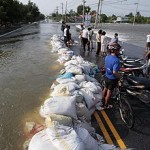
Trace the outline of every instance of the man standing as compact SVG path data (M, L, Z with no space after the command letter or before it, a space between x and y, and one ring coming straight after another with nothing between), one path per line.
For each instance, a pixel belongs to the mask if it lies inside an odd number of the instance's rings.
M69 33L70 26L68 25L67 24L64 30L64 42L67 48L68 46L69 48L68 42L70 39L70 31Z
M120 80L120 76L118 72L120 68L120 62L118 56L121 46L120 45L116 43L113 43L109 45L108 48L110 52L110 55L106 56L105 61L105 66L106 70L105 74L106 74L105 82L105 86L103 90L103 95L104 105L104 109L106 108L110 108L111 106L112 105L108 105L111 95L114 89L117 86L118 82L119 78Z
M150 31L149 34L147 36L146 46L147 50L150 50Z
M88 30L85 28L82 33L82 38L83 46L83 50L86 51L86 45L88 45L88 52L90 49L90 47L88 43Z
M63 37L64 35L64 30L66 25L64 21L62 21L61 29L62 33Z
M102 30L99 30L97 34L96 33L96 37L97 47L96 56L100 56L99 55L101 52L101 40Z

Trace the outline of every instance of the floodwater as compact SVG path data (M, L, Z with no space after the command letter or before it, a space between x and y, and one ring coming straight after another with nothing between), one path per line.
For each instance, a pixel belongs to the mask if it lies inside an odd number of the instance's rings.
M32 121L39 123L43 122L43 121L39 114L39 108L43 103L44 100L49 97L50 87L57 76L59 72L62 67L57 61L58 55L50 52L51 48L49 44L50 37L54 34L61 34L60 29L60 24L50 23L42 23L40 24L34 25L23 29L4 38L4 37L0 39L0 117L0 150L23 150L23 144L26 138L24 132L25 123ZM145 43L146 39L146 35L149 29L149 25L136 26L137 28L136 30L132 31L133 39L131 35L130 37L132 25L123 25L119 24L114 25L106 24L108 25L103 25L103 29L107 32L108 35L113 35L113 33L118 32L120 39L122 39L130 44L133 43L138 46L142 47ZM71 27L72 36L78 40L78 33L76 32L74 27ZM127 26L127 28L123 27Z

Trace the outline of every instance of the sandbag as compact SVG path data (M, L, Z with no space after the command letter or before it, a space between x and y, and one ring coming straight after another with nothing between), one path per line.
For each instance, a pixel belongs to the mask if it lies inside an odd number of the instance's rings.
M81 127L77 126L75 129L77 134L78 134L78 135L82 140L85 145L85 149L88 150L99 150L98 141L97 141L91 136L87 130Z
M40 115L43 117L47 117L51 114L57 114L62 115L69 116L75 119L77 119L76 110L76 105L75 107L76 101L76 96L55 96L53 97L48 99L43 103L45 104L41 106L40 111Z
M46 127L50 127L53 123L52 122L54 121L58 123L60 125L62 125L72 127L73 126L72 119L71 117L66 116L62 115L50 114L49 117L48 116L45 120Z
M46 131L46 129L43 130L39 132L34 135L29 143L29 147L28 150L58 150L52 143Z
M60 125L56 125L56 126L49 128L46 129L46 131L54 146L58 148L56 149L63 150L86 150L85 147L85 146L81 139L77 134L73 128L65 126Z

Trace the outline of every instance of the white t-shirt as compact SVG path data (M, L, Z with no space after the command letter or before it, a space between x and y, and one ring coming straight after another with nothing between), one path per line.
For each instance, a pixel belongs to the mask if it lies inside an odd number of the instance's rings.
M101 44L106 45L107 45L108 39L107 41L107 36L103 35L101 37Z
M65 28L64 31L64 35L66 38L67 34L67 28Z
M147 42L150 42L150 34L148 34L147 37Z
M88 30L86 29L84 29L82 33L82 37L85 38L89 39L88 38Z

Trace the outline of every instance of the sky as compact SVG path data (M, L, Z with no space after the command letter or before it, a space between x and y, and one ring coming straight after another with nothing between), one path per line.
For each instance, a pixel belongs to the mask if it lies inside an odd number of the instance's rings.
M131 11L133 14L134 15L138 10L142 16L150 17L150 0L100 0L101 1L102 1L101 13L108 15L106 16L110 16L113 14L117 16L123 16L128 15ZM64 14L66 7L66 2L67 4L67 11L69 11L72 9L75 11L77 11L77 7L82 4L83 4L83 0L29 0L34 3L35 3L38 7L41 13L48 15L56 11L58 7L58 12L62 14L62 11ZM97 10L99 0L91 0L86 0L85 5L85 6L89 6L91 9L92 10ZM28 0L18 0L24 4L28 4ZM63 5L63 10L62 8Z

